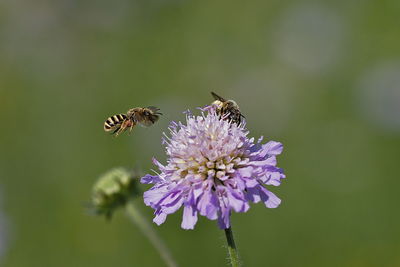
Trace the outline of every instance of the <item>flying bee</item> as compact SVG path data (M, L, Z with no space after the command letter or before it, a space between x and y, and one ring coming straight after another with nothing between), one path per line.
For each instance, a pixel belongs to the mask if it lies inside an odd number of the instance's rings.
M241 114L238 104L233 100L227 100L219 96L216 93L212 92L211 93L215 101L211 104L216 106L216 110L219 115L224 118L230 121L239 125L244 117L245 116Z
M111 132L117 136L121 133L128 129L131 131L136 124L139 124L147 127L152 125L159 119L159 115L162 115L157 107L151 106L143 108L139 107L133 108L128 110L126 114L120 114L114 115L108 118L104 123L104 130L107 132Z

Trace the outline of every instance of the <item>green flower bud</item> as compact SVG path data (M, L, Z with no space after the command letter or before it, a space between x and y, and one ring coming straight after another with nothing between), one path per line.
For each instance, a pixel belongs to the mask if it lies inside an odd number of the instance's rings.
M104 215L107 219L111 219L113 213L119 208L125 206L125 205L129 199L140 195L140 191L138 188L138 180L140 176L134 172L130 172L124 168L116 168L107 172L100 177L93 187L91 205L95 214L100 215Z

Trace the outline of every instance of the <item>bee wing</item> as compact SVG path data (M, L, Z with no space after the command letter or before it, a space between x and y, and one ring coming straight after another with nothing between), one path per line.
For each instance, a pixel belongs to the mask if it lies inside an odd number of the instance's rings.
M216 94L217 93L211 92L211 94L215 100L221 101L222 102L226 102L226 99L223 98Z
M143 126L148 127L152 125L159 119L159 115L162 115L157 107L155 107L151 106L146 108L152 112L148 112L145 114L136 114L139 116L135 117L135 121L142 125Z
M158 114L161 115L163 114L158 111L161 110L157 107L153 106L150 106L146 107L151 110L154 114Z
M148 127L153 125L159 118L159 116L157 115L151 115L149 116L144 119L138 122L143 126Z
M152 126L154 123L152 121L148 120L143 120L145 121L141 121L139 124L146 127Z

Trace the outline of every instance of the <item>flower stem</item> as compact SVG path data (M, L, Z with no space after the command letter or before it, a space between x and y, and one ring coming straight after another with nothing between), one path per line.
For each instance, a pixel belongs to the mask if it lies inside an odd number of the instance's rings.
M171 254L169 250L161 239L154 230L147 220L143 216L140 212L135 205L132 200L127 203L126 208L126 212L131 221L137 225L145 236L149 239L152 244L156 249L168 267L176 267L178 266Z
M239 257L237 249L235 243L232 230L230 226L229 228L225 229L225 233L228 245L228 250L232 267L236 267L240 266Z

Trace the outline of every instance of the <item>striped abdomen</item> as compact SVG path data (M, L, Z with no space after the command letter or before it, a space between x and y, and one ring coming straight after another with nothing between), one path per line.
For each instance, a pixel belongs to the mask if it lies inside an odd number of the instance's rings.
M104 129L106 132L115 130L119 128L126 118L127 118L125 114L118 114L113 116L112 116L107 119L104 124Z

